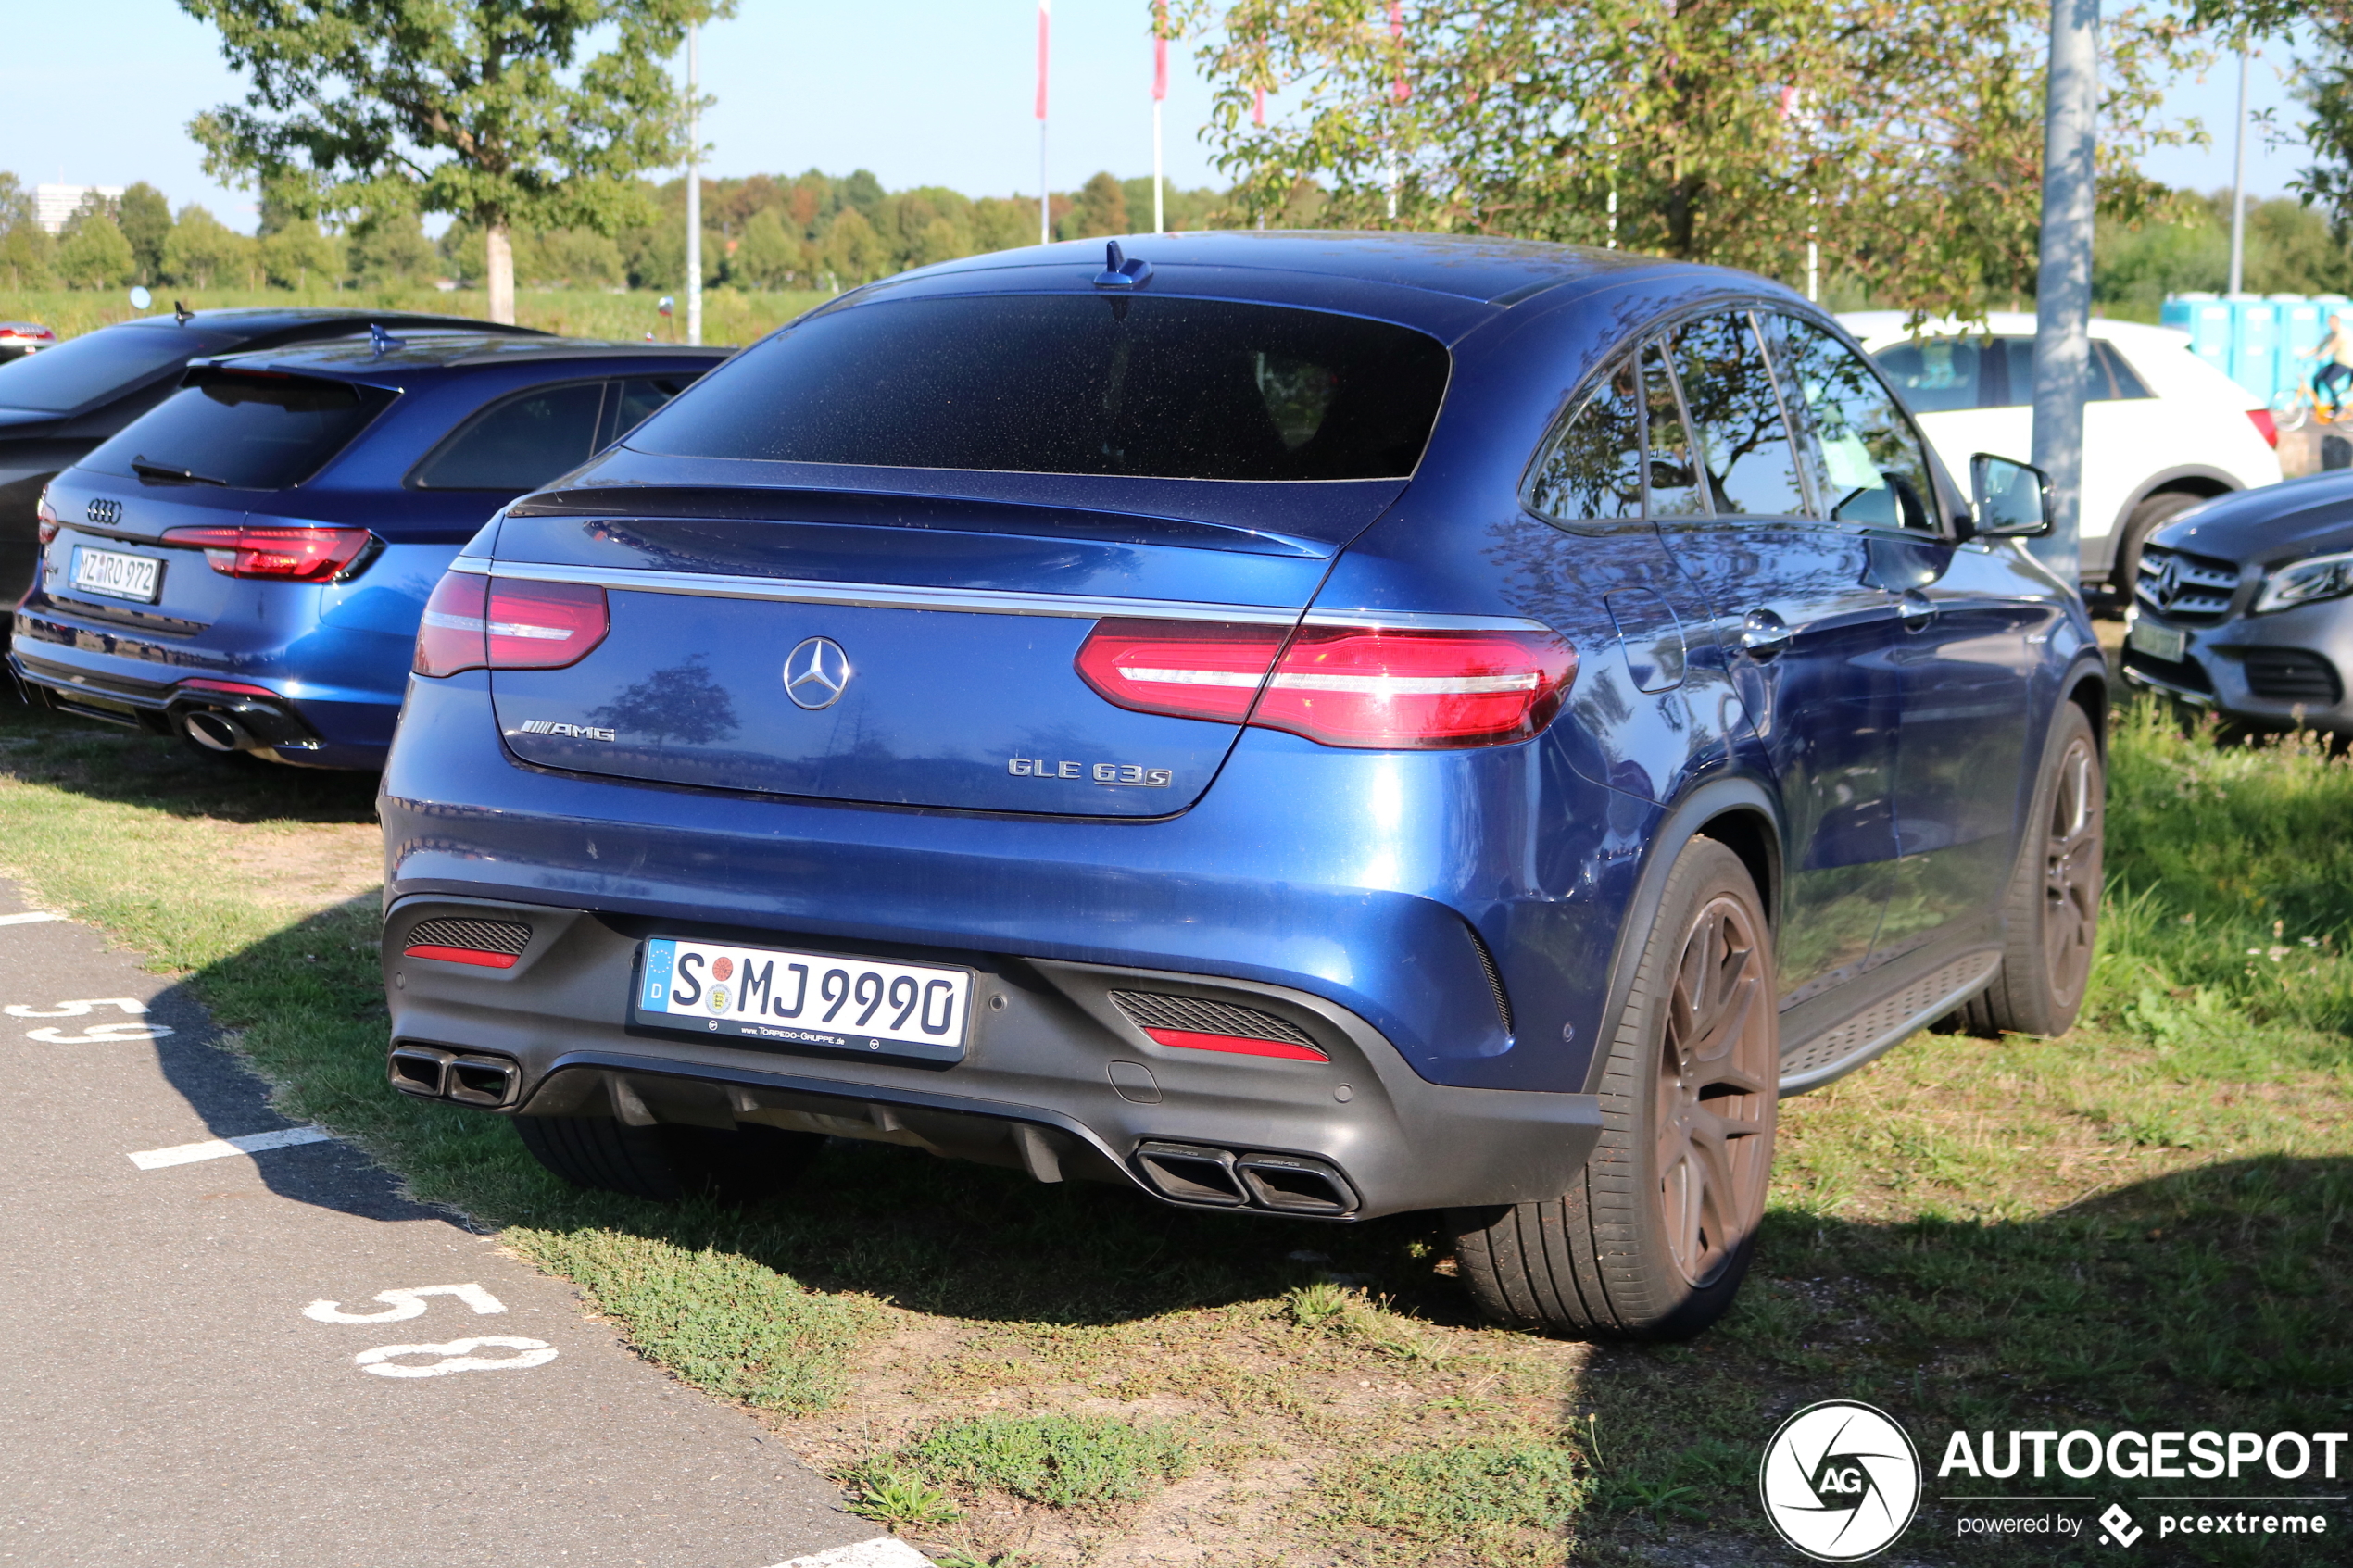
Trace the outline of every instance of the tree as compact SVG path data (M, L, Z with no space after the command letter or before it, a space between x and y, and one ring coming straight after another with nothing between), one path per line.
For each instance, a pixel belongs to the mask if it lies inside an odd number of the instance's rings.
M118 202L117 222L133 255L137 282L150 284L161 280L165 245L173 225L172 212L162 192L142 181L128 187Z
M420 217L413 208L391 208L373 211L353 225L346 246L350 275L365 287L383 288L402 285L436 276L441 267L441 256L423 234Z
M246 274L258 267L260 258L257 241L222 226L204 207L191 203L182 208L165 246L162 264L163 275L168 282L192 288L207 288L241 282Z
M582 226L610 232L645 211L637 172L683 161L685 101L667 67L688 23L733 14L730 0L181 0L183 10L220 30L224 57L251 82L244 101L198 116L189 128L207 150L208 170L308 189L317 207L338 212L438 211L472 220L485 235L490 318L513 321L513 227Z
M69 221L57 246L56 270L70 288L105 288L131 282L136 264L132 251L119 226L106 209L107 205L93 194Z
M1606 245L1799 277L1809 239L1818 241L1824 272L1857 281L1876 296L1930 311L1970 311L2033 276L2039 209L2045 6L2040 0L1425 0L1404 6L1350 0L1239 0L1213 24L1207 0L1194 0L1190 20L1216 90L1211 132L1247 207L1271 213L1314 181L1330 193L1326 220ZM2103 195L2111 216L2132 217L2157 193L2136 169L2147 146L2183 138L2156 120L2161 73L2198 60L2179 20L2134 7L2104 19ZM1294 109L1261 127L1252 110L1263 90L1279 89Z
M0 275L6 275L10 290L45 287L51 280L55 246L50 235L37 223L32 194L13 173L0 170Z
M756 287L771 290L807 285L808 263L805 244L798 235L788 232L777 210L765 208L753 213L746 222L736 255L732 258L731 270Z
M275 286L301 291L314 281L332 281L341 274L342 253L334 241L321 234L315 221L305 218L286 223L259 239L260 260L268 281Z
M1105 170L1090 178L1080 190L1068 215L1056 227L1057 239L1073 239L1126 233L1129 231L1128 211L1125 189L1116 178Z

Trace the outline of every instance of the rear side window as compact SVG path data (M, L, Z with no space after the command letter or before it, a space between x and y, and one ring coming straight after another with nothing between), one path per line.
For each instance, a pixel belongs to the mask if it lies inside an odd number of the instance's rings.
M598 444L598 449L630 434L639 423L676 395L695 379L691 374L630 378L613 383L606 406L604 429Z
M176 328L128 325L94 331L0 366L0 406L65 413L126 389L168 367L233 347L238 339Z
M1796 517L1810 510L1798 475L1788 425L1751 317L1743 310L1704 318L1676 330L1671 339L1678 375L1714 511L1718 516Z
M629 442L637 450L677 456L901 467L1258 481L1324 481L1404 477L1419 460L1445 391L1450 356L1434 338L1395 324L1291 307L1165 297L991 295L881 302L823 313L759 345L711 373L708 391L648 420Z
M2145 399L2154 395L2122 355L2108 341L2095 339L2090 342L2090 366L2085 396L2090 401ZM2035 339L2020 336L1999 340L2007 354L2007 383L1996 398L1980 405L1985 407L2027 407L2032 403L2034 385Z
M409 483L420 488L522 491L533 489L584 463L598 449L605 383L587 382L536 389L495 403L472 417L420 464Z
M206 484L260 490L284 489L310 477L346 447L396 395L382 389L286 374L197 370L187 385L82 459L83 467L153 483Z
M1657 517L1706 517L1708 509L1676 392L1659 345L1654 342L1642 350L1642 380L1646 419L1647 473L1651 513Z
M1627 358L1607 370L1540 462L1531 480L1528 504L1539 513L1563 521L1641 518L1643 508L1639 391L1633 360Z
M2007 401L2007 383L2002 343L1993 339L1935 337L1911 340L1881 350L1872 356L1912 409L1922 414L2000 407Z
M1768 317L1784 395L1801 426L1801 453L1826 511L1836 521L1890 527L1931 528L1928 498L1931 493L1926 453L1907 416L1865 359L1811 324L1787 318Z

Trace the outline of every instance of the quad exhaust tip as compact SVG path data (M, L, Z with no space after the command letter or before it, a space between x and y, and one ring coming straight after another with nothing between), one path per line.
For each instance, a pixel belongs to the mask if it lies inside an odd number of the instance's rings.
M509 1106L516 1098L521 1077L519 1066L512 1060L497 1057L455 1052L441 1047L403 1042L394 1045L389 1057L389 1079L395 1087L419 1098L444 1099L476 1107L497 1109Z
M1299 1155L1238 1151L1209 1146L1148 1140L1137 1148L1135 1164L1146 1184L1165 1199L1192 1206L1256 1209L1302 1216L1340 1216L1352 1212L1360 1205L1358 1197L1339 1169L1323 1160Z

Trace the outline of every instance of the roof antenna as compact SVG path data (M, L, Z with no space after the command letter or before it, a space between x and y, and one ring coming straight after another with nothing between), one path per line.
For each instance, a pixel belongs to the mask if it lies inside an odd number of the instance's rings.
M1127 258L1117 240L1107 241L1105 269L1091 280L1096 287L1130 289L1147 281L1152 274L1153 270L1151 262L1139 258Z
M193 318L194 313L180 300L176 298L173 302L173 314L177 323L183 325Z
M369 331L373 357L380 358L401 345L401 341L386 332L380 322L371 321Z

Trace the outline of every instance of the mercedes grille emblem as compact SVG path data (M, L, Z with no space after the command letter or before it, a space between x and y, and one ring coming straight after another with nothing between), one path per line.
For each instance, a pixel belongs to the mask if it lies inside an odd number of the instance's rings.
M2157 597L2161 608L2171 608L2179 594L2180 562L2175 558L2168 558L2158 576Z
M828 637L815 636L805 639L792 650L784 665L783 679L786 694L797 706L809 710L823 710L840 699L853 672L844 648Z

